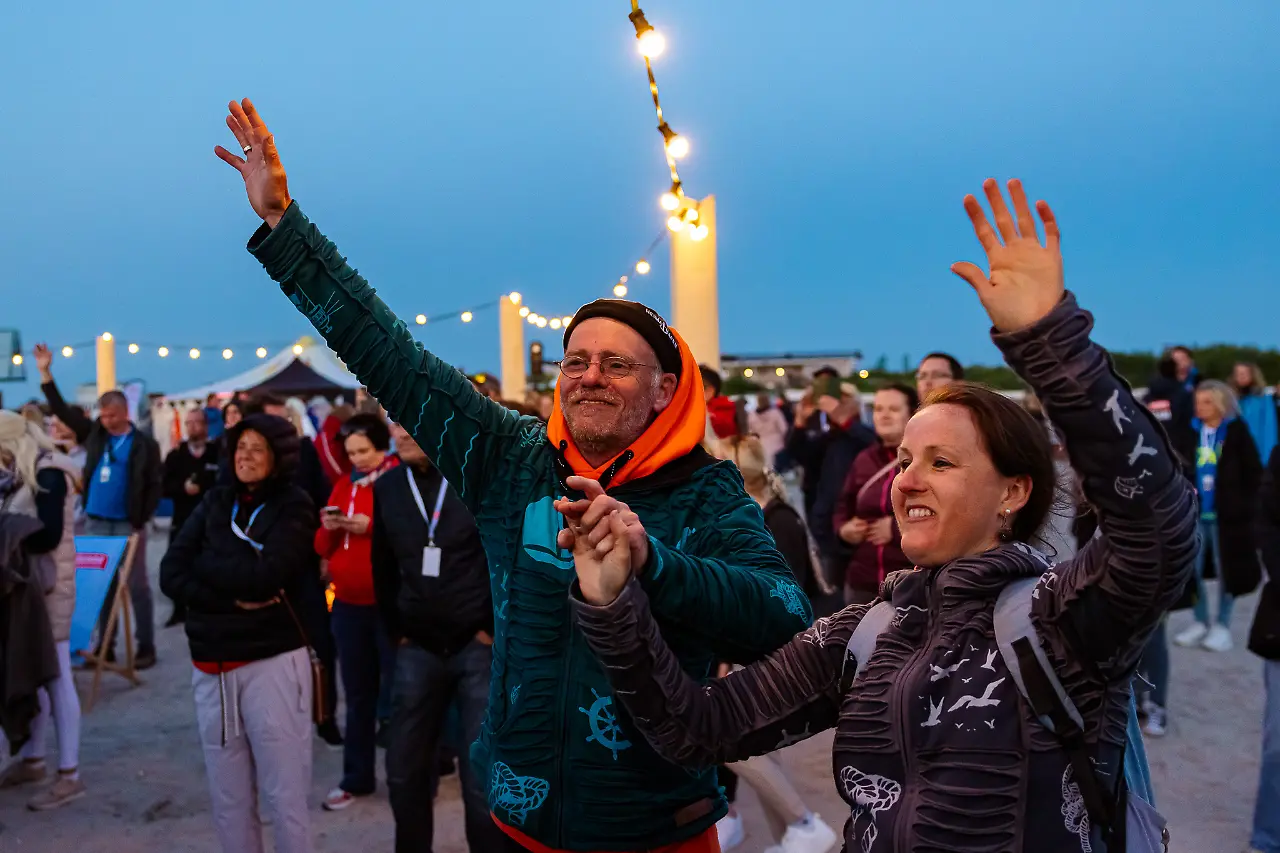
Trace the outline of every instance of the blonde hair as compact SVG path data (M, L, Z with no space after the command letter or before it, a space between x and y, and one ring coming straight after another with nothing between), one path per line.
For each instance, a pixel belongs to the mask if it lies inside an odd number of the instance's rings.
M754 495L763 495L789 503L785 486L778 474L768 465L766 452L760 439L754 435L732 436L719 442L716 455L720 458L733 462L739 469L748 493Z
M57 452L52 440L39 426L20 415L9 411L0 411L0 461L7 467L12 466L23 486L34 492L38 489L36 481L38 461L43 454Z
M1203 380L1196 387L1196 394L1205 393L1213 397L1224 418L1234 418L1240 416L1240 411L1237 396L1229 385L1219 380Z

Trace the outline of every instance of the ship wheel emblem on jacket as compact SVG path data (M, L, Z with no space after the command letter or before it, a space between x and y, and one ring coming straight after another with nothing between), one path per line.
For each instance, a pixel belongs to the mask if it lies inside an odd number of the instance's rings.
M621 737L622 731L611 708L614 699L611 695L600 696L592 687L592 693L595 699L590 708L579 707L579 711L587 715L592 734L586 738L587 742L595 742L612 751L615 762L619 751L630 747L631 743Z

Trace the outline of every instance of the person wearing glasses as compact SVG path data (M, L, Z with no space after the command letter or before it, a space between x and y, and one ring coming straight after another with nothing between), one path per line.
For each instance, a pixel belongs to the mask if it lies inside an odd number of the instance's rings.
M924 402L932 391L964 379L964 369L958 360L951 355L941 352L934 352L927 355L921 360L916 373L917 392L920 402Z
M518 414L483 396L465 375L427 351L293 202L273 138L249 101L231 103L228 123L244 156L218 148L215 153L242 174L251 206L265 222L247 246L342 360L397 421L405 425L475 518L488 559L495 628L487 717L471 755L509 850L716 851L715 823L728 812L712 767L686 771L659 757L634 727L570 616L568 597L575 563L563 546L564 516L587 522L615 513L626 521L633 562L686 673L700 680L711 679L717 660L747 664L768 654L811 621L811 609L732 464L715 460L700 447L707 417L698 365L690 349L656 312L636 302L601 299L577 311L564 334L564 352L550 423Z
M315 562L310 547L317 523L311 498L293 482L301 442L290 422L271 415L252 415L224 432L231 457L233 482L214 486L185 522L160 563L161 591L187 609L185 628L193 664L192 685L217 837L223 853L260 853L264 850L259 795L268 810L276 853L308 853L313 850L307 802L312 776L312 680L307 636L298 617L307 585L314 582Z
M342 426L337 437L351 463L351 474L336 484L326 506L320 510L320 528L315 535L315 551L327 562L334 589L331 623L346 700L343 779L328 793L322 805L328 811L345 809L358 797L372 794L375 789L376 744L379 698L384 679L388 684L394 665L394 646L376 604L372 560L374 485L382 475L400 465L397 457L389 455L391 436L388 424L376 414L362 413L351 416Z

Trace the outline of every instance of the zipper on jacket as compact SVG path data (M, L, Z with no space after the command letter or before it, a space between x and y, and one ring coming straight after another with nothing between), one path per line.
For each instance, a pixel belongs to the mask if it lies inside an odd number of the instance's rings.
M935 624L933 585L937 570L932 570L926 580L926 612L927 622L920 647L912 654L901 668L893 684L893 695L896 706L900 748L903 756L902 794L899 800L899 810L894 819L894 849L903 850L901 840L907 837L909 832L907 803L911 802L909 789L913 787L914 755L910 738L909 710L905 697L913 675L922 660L926 658L932 646L933 632Z
M558 850L568 849L564 833L566 796L564 791L565 771L570 745L570 722L567 712L567 691L573 683L572 672L575 648L575 633L571 623L568 635L568 650L567 659L558 695L561 738L560 748L556 760L557 807L555 813L555 824L553 828L554 848Z

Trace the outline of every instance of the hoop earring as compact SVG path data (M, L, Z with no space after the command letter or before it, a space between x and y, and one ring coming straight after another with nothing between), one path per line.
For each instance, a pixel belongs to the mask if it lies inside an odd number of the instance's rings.
M1004 509L998 536L999 540L1003 542L1010 542L1013 538L1011 510Z

